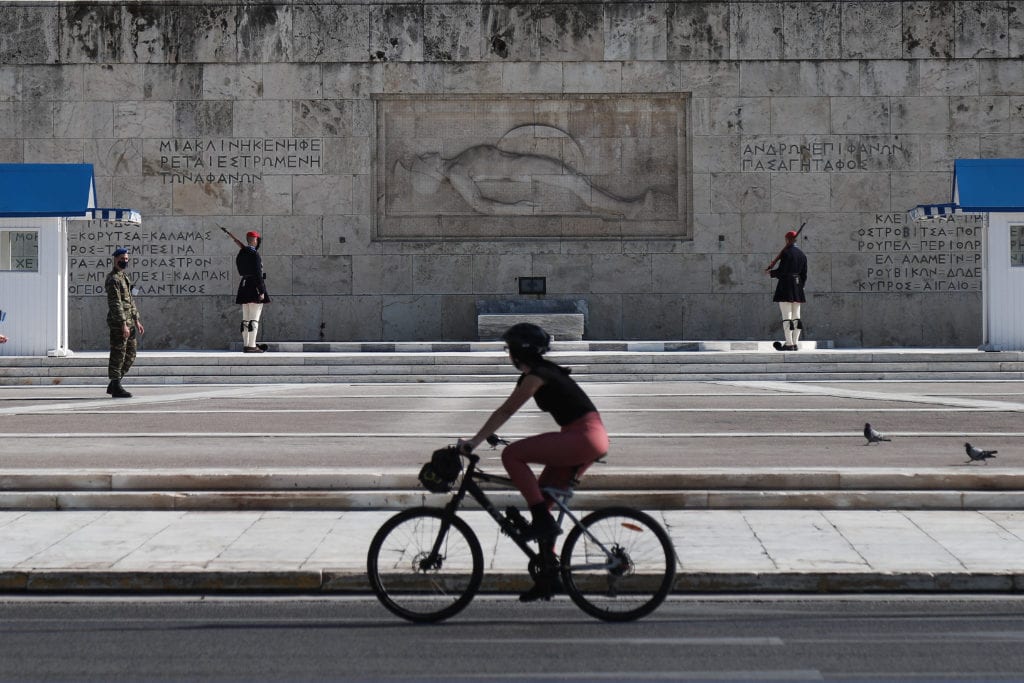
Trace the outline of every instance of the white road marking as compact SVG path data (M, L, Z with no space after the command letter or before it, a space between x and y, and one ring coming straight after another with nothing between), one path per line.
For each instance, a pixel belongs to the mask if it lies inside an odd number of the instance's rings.
M660 680L681 681L791 681L819 681L826 680L819 670L806 670L708 671L690 671L686 670L668 671L580 671L557 673L546 671L536 673L518 672L495 674L474 673L470 674L445 673L445 679L458 680L510 680L549 681L573 680L590 681L595 680L632 681Z
M607 638L595 638L589 637L567 638L537 637L531 638L460 638L459 642L466 643L495 644L502 643L545 644L596 645L628 646L635 645L680 645L703 646L781 646L785 644L781 638L775 637L658 637L636 638L625 637ZM446 637L442 642L451 642Z
M930 404L965 408L994 410L1003 412L1010 411L1016 412L1024 411L1024 403L973 399L950 396L942 396L912 393L865 391L798 383L763 381L722 381L724 385L748 388L756 386L765 389L770 389L787 394L811 395L879 401L893 401Z
M214 389L207 391L191 391L178 394L166 394L151 396L134 396L131 400L131 405L166 403L181 401L230 397L250 397L267 393L271 391L283 391L295 385L246 385L244 386L234 386L229 389ZM0 415L10 415L59 412L63 411L74 412L85 412L98 406L123 408L126 404L119 401L115 404L110 397L103 398L86 398L60 403L53 403L41 405L32 404L0 409Z
M862 413L866 411L894 413L999 412L1017 412L1013 407L1000 411L989 408L954 407L902 408L880 408L868 407L846 408L796 408L766 407L762 408L652 408L600 409L601 414L623 413L627 414L648 413ZM274 414L400 413L433 414L467 413L490 414L494 410L489 408L477 409L393 408L347 408L291 409L258 408L259 415ZM100 414L105 415L118 415L137 414L141 415L206 414L252 414L254 409L216 409L194 410L189 409L149 410L128 410L111 408L111 410L73 410L76 415ZM546 416L539 412L525 412L516 417L529 417Z

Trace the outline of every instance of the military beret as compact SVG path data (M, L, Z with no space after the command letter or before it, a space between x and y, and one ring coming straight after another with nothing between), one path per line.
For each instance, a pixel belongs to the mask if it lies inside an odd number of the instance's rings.
M118 247L112 254L115 258L121 255L127 254L128 252L127 248L122 247Z

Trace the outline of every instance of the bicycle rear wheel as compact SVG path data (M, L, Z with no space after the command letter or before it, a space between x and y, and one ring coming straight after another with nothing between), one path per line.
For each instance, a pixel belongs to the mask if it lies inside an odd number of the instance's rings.
M483 555L478 539L465 521L453 515L445 530L445 512L437 508L415 508L397 514L382 525L369 545L367 564L369 582L380 602L394 614L413 622L437 622L455 615L469 604L480 586L483 572Z
M647 615L661 604L673 586L676 569L676 556L671 540L660 524L647 514L630 508L608 508L589 513L566 537L561 556L561 570L565 590L576 605L591 616L608 621L631 621Z

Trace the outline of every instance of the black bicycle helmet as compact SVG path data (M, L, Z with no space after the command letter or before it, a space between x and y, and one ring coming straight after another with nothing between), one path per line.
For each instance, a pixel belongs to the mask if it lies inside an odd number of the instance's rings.
M502 339L506 344L513 358L529 357L538 358L549 351L551 339L550 335L543 329L537 325L530 323L517 323L511 327L502 335Z

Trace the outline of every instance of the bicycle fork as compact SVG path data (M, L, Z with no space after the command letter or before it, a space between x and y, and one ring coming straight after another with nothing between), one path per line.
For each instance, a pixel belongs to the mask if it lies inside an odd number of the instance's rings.
M460 490L444 508L444 513L433 545L429 553L419 561L419 569L422 571L439 570L445 557L442 552L442 548L448 537L449 532L452 526L452 518L456 516L456 512L465 494Z

